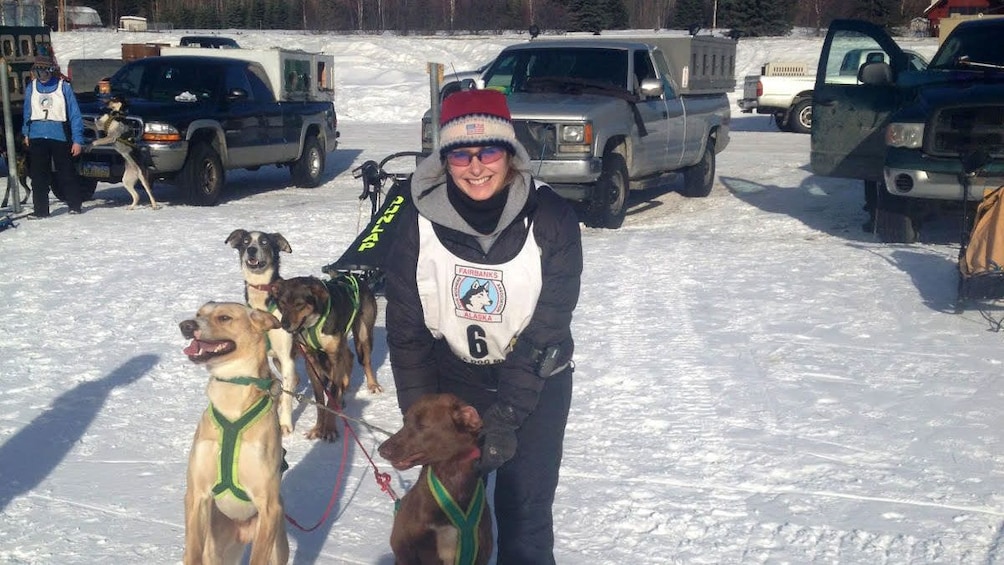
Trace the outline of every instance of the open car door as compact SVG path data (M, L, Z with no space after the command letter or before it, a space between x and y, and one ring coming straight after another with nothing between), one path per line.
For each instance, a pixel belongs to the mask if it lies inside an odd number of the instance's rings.
M821 53L813 94L811 141L811 166L814 173L823 176L850 178L878 182L882 180L885 153L884 130L891 113L900 107L902 94L895 81L900 72L907 69L908 57L882 28L864 21L854 20L834 20L830 26ZM883 62L860 61L852 55L863 50L884 51L892 79L882 84L864 84L859 80L861 67L887 64Z

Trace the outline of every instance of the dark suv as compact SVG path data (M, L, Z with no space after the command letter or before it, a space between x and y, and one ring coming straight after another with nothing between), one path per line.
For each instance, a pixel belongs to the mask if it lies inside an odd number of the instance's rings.
M180 39L179 46L184 47L219 48L241 48L234 39L228 37L214 36L185 36Z

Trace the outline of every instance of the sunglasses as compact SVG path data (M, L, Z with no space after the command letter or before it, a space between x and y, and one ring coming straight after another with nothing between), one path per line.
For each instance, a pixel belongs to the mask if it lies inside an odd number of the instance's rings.
M481 164L489 164L499 160L508 152L505 148L497 146L488 146L482 148L476 152L472 153L462 150L456 150L447 152L445 158L450 165L458 167L467 166L471 164L473 158L476 156Z

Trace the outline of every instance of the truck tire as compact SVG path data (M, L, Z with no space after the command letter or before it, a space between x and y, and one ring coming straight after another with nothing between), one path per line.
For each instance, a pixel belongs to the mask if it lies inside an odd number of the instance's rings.
M194 206L213 206L218 203L224 183L224 171L220 157L212 146L204 142L197 142L190 146L188 157L179 176L182 192L186 195L187 203Z
M293 182L297 187L312 188L320 185L325 166L325 152L317 136L309 135L305 140L302 154L290 167Z
M911 210L911 203L909 199L889 194L884 187L880 185L878 201L875 212L875 232L879 240L884 243L915 243L918 238L916 227Z
M792 109L789 121L789 126L792 132L807 134L811 133L812 119L812 98L807 99L803 99L796 103Z
M713 187L715 175L715 143L713 138L709 138L705 145L705 150L699 162L691 166L684 169L684 180L683 195L687 197L707 197L710 193Z
M787 112L775 112L773 115L773 119L775 124L780 131L785 132L790 131L787 119Z
M619 229L623 224L626 212L629 175L624 155L609 150L603 157L601 175L594 186L588 208L586 226L611 229Z

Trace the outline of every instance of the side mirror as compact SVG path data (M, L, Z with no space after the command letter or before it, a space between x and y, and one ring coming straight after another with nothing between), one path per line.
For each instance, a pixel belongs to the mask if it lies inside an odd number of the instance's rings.
M857 79L859 83L874 86L888 86L894 83L894 78L892 69L890 65L884 62L874 62L872 63L867 63L861 66L858 72Z
M642 80L640 87L640 92L643 98L662 96L664 92L663 84L659 79L653 78L646 78Z
M441 87L439 98L441 102L451 95L462 90L468 90L473 82L469 79L465 79L464 81L452 81L445 84ZM469 83L467 87L464 86L464 82Z
M227 97L226 97L228 101L233 102L247 99L248 95L247 91L241 88L234 88L228 92Z

